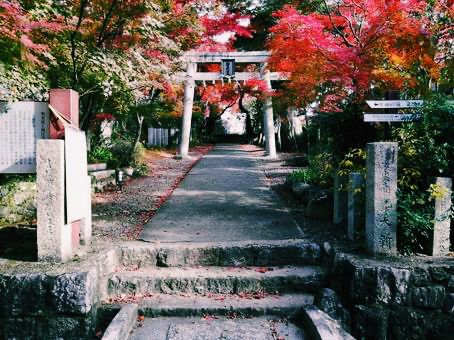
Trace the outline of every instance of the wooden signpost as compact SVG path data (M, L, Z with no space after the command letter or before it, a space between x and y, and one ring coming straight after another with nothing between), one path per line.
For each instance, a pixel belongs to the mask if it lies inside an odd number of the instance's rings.
M376 101L370 100L365 102L372 108L381 108L385 109L394 108L392 109L401 108L417 108L422 106L424 102L423 100L384 100Z
M364 116L364 122L390 122L388 123L397 122L407 122L412 121L416 119L419 119L421 115L419 114L385 114L365 113Z

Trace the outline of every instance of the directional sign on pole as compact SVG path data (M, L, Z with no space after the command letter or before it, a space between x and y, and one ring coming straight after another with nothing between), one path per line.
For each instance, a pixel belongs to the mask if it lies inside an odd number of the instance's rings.
M420 118L421 114L383 114L367 113L369 114L364 114L364 122L404 122L413 121Z
M366 101L367 104L372 108L383 108L387 109L392 108L410 108L421 107L425 101L421 100L381 100L379 101Z

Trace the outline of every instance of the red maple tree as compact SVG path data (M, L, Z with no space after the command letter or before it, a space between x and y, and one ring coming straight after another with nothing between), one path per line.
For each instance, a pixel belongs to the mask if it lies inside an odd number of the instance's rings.
M424 13L427 3L420 0L338 0L322 2L321 11L304 15L289 5L274 14L278 19L277 24L271 28L272 36L268 45L272 52L270 62L275 68L292 74L288 88L300 104L307 104L314 101L322 101L321 109L333 111L339 110L338 105L342 99L353 94L360 100L374 85L386 89L399 89L403 87L416 87L418 83L415 70L421 68L432 78L436 79L439 75L438 71L440 67L433 60L434 52L430 43L429 23Z

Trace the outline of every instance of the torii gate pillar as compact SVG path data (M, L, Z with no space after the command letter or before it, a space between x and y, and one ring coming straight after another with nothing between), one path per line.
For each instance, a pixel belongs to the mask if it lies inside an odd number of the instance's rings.
M184 83L184 103L182 123L181 132L181 136L179 150L179 157L187 157L188 155L190 139L191 125L195 84L194 78L196 70L196 63L189 63L187 67L187 72L186 79Z
M265 136L266 155L272 158L276 158L276 153L275 132L273 115L272 98L268 95L263 102L264 109L263 116L263 132ZM272 90L269 70L266 70L266 65L262 63L261 68L261 74L263 79L267 85L267 89L271 91Z

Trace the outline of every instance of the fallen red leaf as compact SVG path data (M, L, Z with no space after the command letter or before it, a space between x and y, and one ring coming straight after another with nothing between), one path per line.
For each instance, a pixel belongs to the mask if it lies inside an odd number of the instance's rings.
M265 273L269 271L273 271L274 269L270 267L259 267L261 268L256 268L255 271L261 273Z

